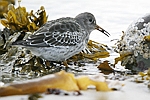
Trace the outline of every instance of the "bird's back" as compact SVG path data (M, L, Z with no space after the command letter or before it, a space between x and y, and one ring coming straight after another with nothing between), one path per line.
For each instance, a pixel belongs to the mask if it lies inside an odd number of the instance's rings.
M83 33L82 35L83 30L79 24L72 18L68 17L64 18L62 18L55 20L49 21L46 23L40 28L25 40L17 41L12 44L15 45L29 46L36 47L47 47L51 46L49 47L58 46L73 46L78 44L82 42L83 38L82 40L83 35L82 37Z

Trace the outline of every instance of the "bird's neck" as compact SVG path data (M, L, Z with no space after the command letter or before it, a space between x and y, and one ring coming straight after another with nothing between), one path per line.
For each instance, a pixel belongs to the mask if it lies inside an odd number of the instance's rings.
M87 27L84 23L84 19L83 19L76 17L75 19L76 21L82 28L83 29L87 32L90 33L87 29Z

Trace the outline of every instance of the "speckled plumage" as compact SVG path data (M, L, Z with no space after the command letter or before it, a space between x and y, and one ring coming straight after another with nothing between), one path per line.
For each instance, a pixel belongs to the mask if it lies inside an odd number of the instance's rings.
M69 58L83 50L87 44L87 41L88 43L90 33L95 29L96 29L102 32L108 36L109 34L109 33L97 25L96 26L96 21L94 16L90 13L85 12L80 14L74 18L66 17L67 18L62 18L55 20L49 21L40 28L32 35L28 37L28 39L20 41L15 42L12 44L17 45L21 45L25 47L30 50L31 50L32 53L44 59L51 61L63 61Z

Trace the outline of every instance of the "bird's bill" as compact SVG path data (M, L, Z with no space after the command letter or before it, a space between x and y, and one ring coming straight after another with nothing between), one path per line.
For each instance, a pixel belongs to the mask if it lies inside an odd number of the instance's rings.
M101 26L96 25L95 29L99 30L100 31L105 34L105 35L109 37L110 35L107 31L100 27Z

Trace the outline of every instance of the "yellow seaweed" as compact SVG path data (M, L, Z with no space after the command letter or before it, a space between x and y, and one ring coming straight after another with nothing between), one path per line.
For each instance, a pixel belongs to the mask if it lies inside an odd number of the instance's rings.
M3 15L4 12L5 14L8 10L8 5L11 4L15 4L15 0L0 0L0 18L1 18L5 17Z
M77 83L78 86L80 90L87 90L88 86L92 85L95 86L97 91L111 91L111 90L108 86L106 82L95 81L90 79L88 76L84 76L80 77L76 79Z
M24 82L11 84L7 86L1 87L0 88L0 96L18 95L28 94L39 93L47 92L45 91L49 88L51 88L60 89L69 91L82 90L87 90L88 86L93 85L95 86L97 91L111 91L111 90L106 82L103 82L95 80L90 79L88 76L75 77L74 74L65 72L66 71L62 71L57 73L45 76L40 78L27 81Z
M144 36L144 40L148 42L150 42L150 35L146 35L148 36Z
M35 31L41 26L45 23L47 22L47 18L45 10L43 6L41 6L40 10L39 10L35 13L38 15L33 14L33 11L30 12L30 13L26 11L26 8L24 7L18 6L20 7L15 8L14 5L10 4L8 7L9 11L8 9L8 12L3 14L5 18L6 19L2 19L1 22L2 25L11 29L15 31L28 31L33 32Z
M120 56L116 58L115 59L115 64L116 64L120 61L122 61L128 56L133 54L131 52L127 52L125 53L120 53Z

